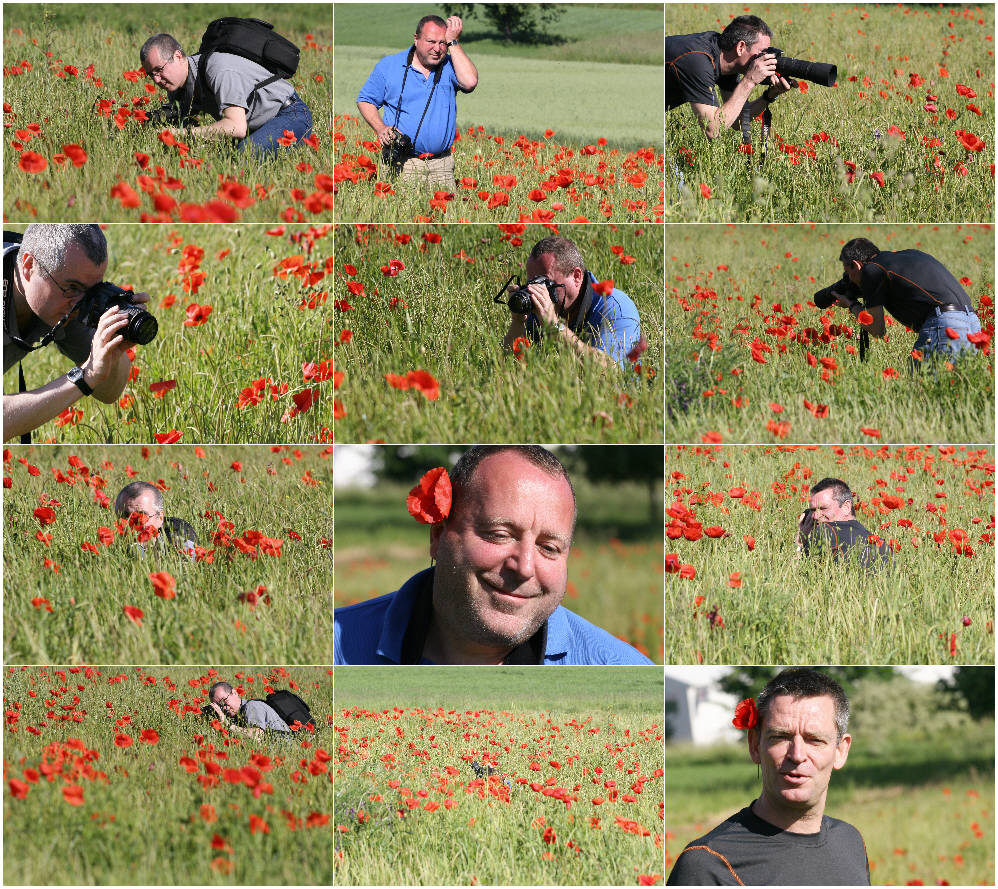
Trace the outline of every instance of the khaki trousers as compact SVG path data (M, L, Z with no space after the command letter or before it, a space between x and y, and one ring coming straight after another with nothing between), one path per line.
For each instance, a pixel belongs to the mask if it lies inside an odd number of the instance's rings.
M452 153L444 157L422 160L418 158L410 158L404 163L401 174L401 181L408 184L414 184L426 186L441 186L450 190L456 189L456 183L454 177L454 157Z

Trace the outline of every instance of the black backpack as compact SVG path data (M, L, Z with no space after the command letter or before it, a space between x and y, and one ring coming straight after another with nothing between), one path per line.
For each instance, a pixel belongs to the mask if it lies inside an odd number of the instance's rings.
M198 84L204 84L207 61L212 52L230 53L255 62L270 71L273 76L256 84L250 94L249 101L251 105L258 90L278 80L292 77L297 71L300 54L299 48L289 40L276 32L270 23L253 18L224 17L213 21L208 25L202 37L199 49Z
M288 690L280 690L269 694L263 701L275 711L290 728L297 721L304 730L315 730L317 726L306 703L300 697Z

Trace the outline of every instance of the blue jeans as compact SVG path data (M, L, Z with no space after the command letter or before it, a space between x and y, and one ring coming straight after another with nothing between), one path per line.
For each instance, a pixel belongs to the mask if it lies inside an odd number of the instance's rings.
M973 352L977 348L967 338L967 333L976 333L981 330L978 316L971 311L944 312L934 309L920 329L914 346L914 350L920 350L926 359L931 355L944 358L951 358L965 351ZM946 327L960 334L960 339L951 339L946 332Z
M295 92L291 104L284 107L271 119L252 132L245 138L237 141L237 149L242 151L250 147L258 151L275 155L285 146L278 145L277 140L283 136L284 130L292 131L299 141L312 132L313 119L309 108Z

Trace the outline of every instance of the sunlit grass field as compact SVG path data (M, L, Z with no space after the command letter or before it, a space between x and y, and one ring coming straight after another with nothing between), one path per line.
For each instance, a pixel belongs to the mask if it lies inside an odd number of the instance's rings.
M336 880L338 885L654 885L662 881L662 675L658 668L568 668L554 693L544 671L534 668L439 668L428 670L350 667L337 669L336 724L341 743L336 758ZM477 777L473 763L496 772Z
M994 55L994 7L990 5L904 6L765 4L751 7L774 30L773 44L793 58L837 64L838 85L830 88L801 81L803 88L780 97L772 106L773 125L763 166L760 123L752 125L753 153L740 152L741 133L737 128L709 143L687 104L666 114L666 221L730 222L735 221L992 221L994 217ZM722 29L732 18L748 10L737 4L675 4L665 11L668 36Z
M4 660L17 663L231 663L236 662L331 663L332 651L332 448L234 447L74 448L21 446L4 451ZM164 492L164 514L184 519L194 527L202 551L196 561L153 542L137 547L136 532L116 522L113 506L118 491L133 479L157 484ZM174 581L173 597L163 597L151 576L166 572ZM234 537L252 543L253 530L274 541L265 551L254 544L241 549Z
M332 217L332 14L330 5L300 4L214 6L206 3L153 8L145 4L7 4L4 17L4 220L76 221L301 222ZM314 114L313 139L269 160L237 152L231 139L176 138L182 148L160 138L165 127L135 119L132 110L151 111L165 102L165 94L146 78L139 61L139 48L150 35L163 31L173 34L188 54L196 53L207 24L221 14L265 19L300 48L302 56L292 84Z
M916 335L886 315L888 326L885 340L871 339L866 360L861 360L858 323L842 308L816 309L812 295L841 278L840 248L847 240L864 236L886 251L917 249L933 255L961 282L988 335L994 336L994 234L992 226L925 224L916 226L669 226L666 242L666 441L697 442L705 439L744 442L788 441L793 442L992 442L994 438L993 343L953 363L912 370L911 354Z

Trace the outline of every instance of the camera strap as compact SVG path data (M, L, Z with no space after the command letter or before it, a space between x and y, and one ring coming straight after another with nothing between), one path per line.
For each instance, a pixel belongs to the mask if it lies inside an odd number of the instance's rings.
M772 123L772 115L769 105L762 112L762 122L760 142L759 163L760 168L764 165L766 157L768 140ZM751 128L752 118L750 103L746 102L741 111L740 118L740 124L743 145L751 146L752 140ZM751 167L751 159L748 163Z
M446 60L442 60L434 71L431 90L415 133L411 138L413 145L415 151L415 144L436 88L442 76L443 67ZM401 112L402 100L408 73L412 64L415 53L415 45L408 50L401 89L396 110L396 117L394 126L397 130Z

